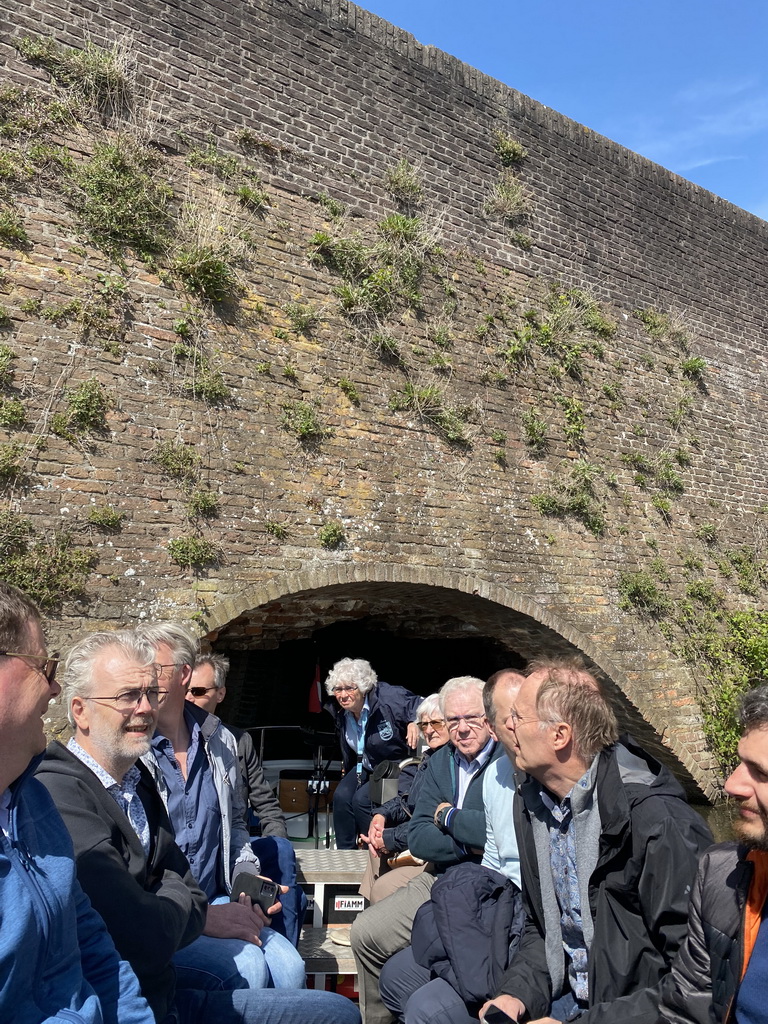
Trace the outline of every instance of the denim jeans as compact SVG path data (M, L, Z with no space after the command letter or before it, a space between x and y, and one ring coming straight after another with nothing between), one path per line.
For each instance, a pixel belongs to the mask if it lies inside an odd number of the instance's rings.
M296 885L296 855L290 840L275 836L252 838L251 845L261 864L261 874L280 884L289 886L289 893L279 896L283 907L282 913L275 916L272 921L272 928L287 938L293 945L297 946L307 904L307 898L301 887Z
M178 990L176 996L175 1007L162 1024L360 1024L361 1018L356 1005L347 998L334 993L310 990L253 990L240 989L233 991L212 991Z
M176 970L178 989L214 990L257 989L303 989L306 983L304 965L296 949L286 938L270 928L263 928L260 934L261 946L236 939L224 939L201 935L188 946L176 952L173 959ZM220 897L210 902L217 904L228 903L228 897Z

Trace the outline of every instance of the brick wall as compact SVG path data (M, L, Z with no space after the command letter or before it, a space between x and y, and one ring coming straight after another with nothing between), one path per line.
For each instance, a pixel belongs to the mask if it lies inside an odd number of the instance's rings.
M255 239L237 312L205 308L174 281L128 254L122 271L84 236L60 183L33 181L13 186L31 244L2 252L7 270L0 298L13 322L2 338L17 352L15 383L29 410L28 438L46 438L27 486L5 489L8 507L25 512L42 535L61 525L100 556L83 605L61 607L52 625L63 643L87 625L200 612L204 629L218 630L270 601L290 601L295 593L377 580L492 594L500 617L486 616L495 635L508 636L521 611L600 663L705 789L712 769L701 738L694 680L653 625L618 610L617 573L656 554L682 586L686 551L710 558L695 530L715 519L724 545L761 544L766 475L759 434L766 398L765 273L768 225L341 0L147 3L6 0L0 49L7 81L46 91L49 76L20 57L10 40L25 33L51 35L70 46L107 45L126 32L140 65L133 119L152 120L165 178L203 207L218 186L209 173L189 170L189 151L212 140L260 174L272 200L266 216L248 219L229 196L229 216ZM401 155L419 166L426 197L420 212L444 250L422 284L423 308L398 310L387 325L406 354L405 368L382 359L337 308L338 278L307 260L312 233L343 230L313 198L327 192L348 207L343 231L376 237L376 225L395 208L382 177ZM529 305L541 306L553 279L588 290L620 325L600 355L587 353L584 378L552 378L545 354L500 376L499 351ZM156 443L183 439L201 456L199 483L219 495L219 518L192 527L219 547L220 563L194 575L168 562L167 541L191 530L184 490L150 461ZM94 293L102 273L126 280L127 294L120 350L106 352L70 323L54 324L21 308L31 298L54 304ZM530 153L519 172L532 196L528 252L510 240L509 229L483 215L484 198L501 171L491 142L494 127L510 132ZM602 470L600 492L608 512L606 532L598 538L573 519L545 519L530 503L531 496L555 485L580 457ZM173 324L195 307L207 352L224 375L233 400L213 407L184 395ZM50 420L71 385L92 375L103 383L111 398L107 433L76 445L49 434ZM450 445L418 411L392 412L388 399L408 381L438 385L451 407L473 406L466 446ZM636 451L654 458L685 448L684 493L662 517L620 455ZM648 306L683 315L692 352L707 362L705 384L693 388L680 373L681 351L650 338L631 311ZM313 401L330 433L314 451L300 444L281 425L286 402ZM573 446L563 437L559 392L584 403L585 444ZM539 458L525 445L522 414L538 408L551 428L549 451ZM127 513L121 531L107 536L86 523L89 505L109 501ZM452 296L450 370L436 368L429 328L444 321L447 297ZM298 299L319 309L321 322L309 336L289 331L284 303ZM62 139L78 161L115 130L65 131ZM343 522L347 543L334 552L318 544L318 528L330 518ZM612 380L621 384L622 406L614 409L601 388ZM243 128L267 145L242 153ZM345 377L361 395L357 406L337 387ZM680 425L669 425L682 397L691 403ZM287 526L284 542L265 531L268 520ZM514 324L500 315L517 303Z

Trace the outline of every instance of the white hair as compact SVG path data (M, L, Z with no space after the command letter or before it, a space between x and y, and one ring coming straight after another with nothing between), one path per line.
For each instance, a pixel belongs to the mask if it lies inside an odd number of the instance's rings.
M446 699L453 694L458 692L467 693L474 691L479 693L482 699L483 689L485 685L484 681L476 677L469 676L453 677L447 681L439 691L439 703L441 714L445 717L445 707Z
M365 694L374 689L378 681L377 675L367 660L344 658L334 665L325 682L325 687L328 694L332 694L334 687L342 683L355 686L361 694Z

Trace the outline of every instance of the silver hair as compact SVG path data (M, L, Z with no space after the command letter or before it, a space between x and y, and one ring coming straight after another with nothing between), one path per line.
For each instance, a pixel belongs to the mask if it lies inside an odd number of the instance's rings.
M341 683L354 685L362 695L370 692L377 684L379 678L367 660L344 658L335 664L325 680L325 687L328 694L332 694L334 687Z
M69 726L75 727L75 723L71 711L71 705L73 697L83 697L88 695L93 685L93 664L97 657L107 648L115 648L128 659L143 667L153 664L155 660L155 647L131 629L109 632L98 632L87 636L74 645L67 655L63 665L62 682Z
M476 677L469 676L453 677L447 681L439 691L439 705L442 716L445 716L445 705L447 697L459 692L470 692L475 691L479 693L482 699L483 689L485 685L484 681Z
M423 719L427 719L437 713L441 714L439 699L439 693L434 693L427 696L417 707L414 720L418 723Z
M742 696L738 714L738 719L741 730L745 733L753 729L763 727L768 724L768 684L762 684L749 690Z
M225 655L211 653L198 656L195 664L195 668L208 664L213 668L214 677L213 682L217 690L225 686L227 676L230 666L230 661Z
M177 667L188 665L193 669L196 663L198 654L198 640L189 628L180 623L172 622L163 622L152 624L142 624L136 628L137 635L157 649L161 645L167 645L172 652L173 663Z

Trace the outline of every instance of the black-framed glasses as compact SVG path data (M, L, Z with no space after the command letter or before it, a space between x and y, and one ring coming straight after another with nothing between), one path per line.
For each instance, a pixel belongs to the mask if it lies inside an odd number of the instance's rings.
M55 680L57 669L60 659L57 654L51 657L20 652L6 651L0 651L0 656L20 658L44 663L42 667L37 669L45 676L49 686L52 686Z
M130 712L139 706L145 696L152 708L159 707L165 700L168 694L168 690L155 686L141 688L137 687L124 690L114 695L101 697L87 696L82 699L105 703L110 705L120 712Z
M204 697L209 692L214 691L218 688L215 686L210 687L190 686L187 692L190 695L197 698Z
M429 727L434 730L438 730L445 728L446 724L445 720L441 719L439 720L419 721L417 725L420 731L424 734Z
M481 728L485 720L485 714L471 714L467 715L451 716L446 718L446 724L449 732L457 731L463 721L470 729L475 730Z

